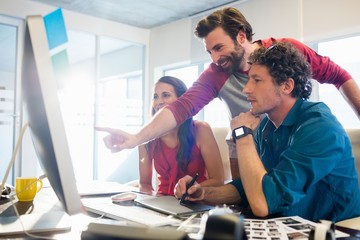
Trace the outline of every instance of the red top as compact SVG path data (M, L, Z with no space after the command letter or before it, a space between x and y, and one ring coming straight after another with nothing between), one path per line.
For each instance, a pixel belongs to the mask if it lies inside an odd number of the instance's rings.
M194 176L197 172L199 175L197 181L199 184L207 179L206 174L206 169L204 161L200 150L195 143L193 147L191 159L185 172L178 166L176 159L176 155L178 148L178 146L174 148L169 147L163 142L159 139L155 139L150 143L149 157L153 159L155 169L157 173L157 177L159 181L158 189L158 193L173 195L174 193L174 188L179 179L187 175Z

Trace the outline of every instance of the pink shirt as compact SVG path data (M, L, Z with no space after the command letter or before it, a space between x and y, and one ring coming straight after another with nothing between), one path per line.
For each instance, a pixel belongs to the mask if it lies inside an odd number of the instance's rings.
M197 182L200 183L207 179L206 174L206 169L203 157L202 158L201 152L197 145L195 144L192 151L192 156L187 168L187 171L183 171L178 165L176 159L176 155L178 147L172 148L169 147L163 142L159 139L156 139L151 142L150 147L149 155L153 160L155 169L157 173L157 177L159 181L158 192L163 194L174 195L174 188L179 179L187 175L194 176L197 172L199 175Z

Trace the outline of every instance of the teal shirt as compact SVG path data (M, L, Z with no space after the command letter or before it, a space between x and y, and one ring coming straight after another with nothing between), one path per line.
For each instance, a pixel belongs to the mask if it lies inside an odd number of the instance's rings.
M345 219L360 216L360 193L356 169L350 141L344 129L324 103L307 101L300 98L288 114L284 121L277 129L267 117L262 120L254 138L259 155L267 171L262 180L263 190L268 204L269 214L280 214L284 216L299 216L314 221L324 219L336 222ZM246 196L240 180L236 180L231 183L237 188L241 196L242 204L247 204Z

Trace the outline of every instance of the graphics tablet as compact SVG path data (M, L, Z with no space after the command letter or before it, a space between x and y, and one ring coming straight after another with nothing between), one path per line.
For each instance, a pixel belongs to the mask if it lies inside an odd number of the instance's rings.
M148 198L136 199L135 202L140 205L162 213L168 214L179 217L188 215L192 215L192 214L205 212L216 207L214 206L208 205L192 202L187 201L183 204L180 204L178 199L173 196L162 196L160 197Z

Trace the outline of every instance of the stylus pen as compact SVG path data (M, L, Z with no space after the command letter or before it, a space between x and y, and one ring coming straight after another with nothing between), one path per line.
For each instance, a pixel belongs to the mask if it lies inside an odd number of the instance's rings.
M185 200L185 199L188 195L188 193L187 192L190 187L194 184L198 177L198 173L196 173L192 179L186 186L186 191L182 196L180 200L180 204L183 204Z

